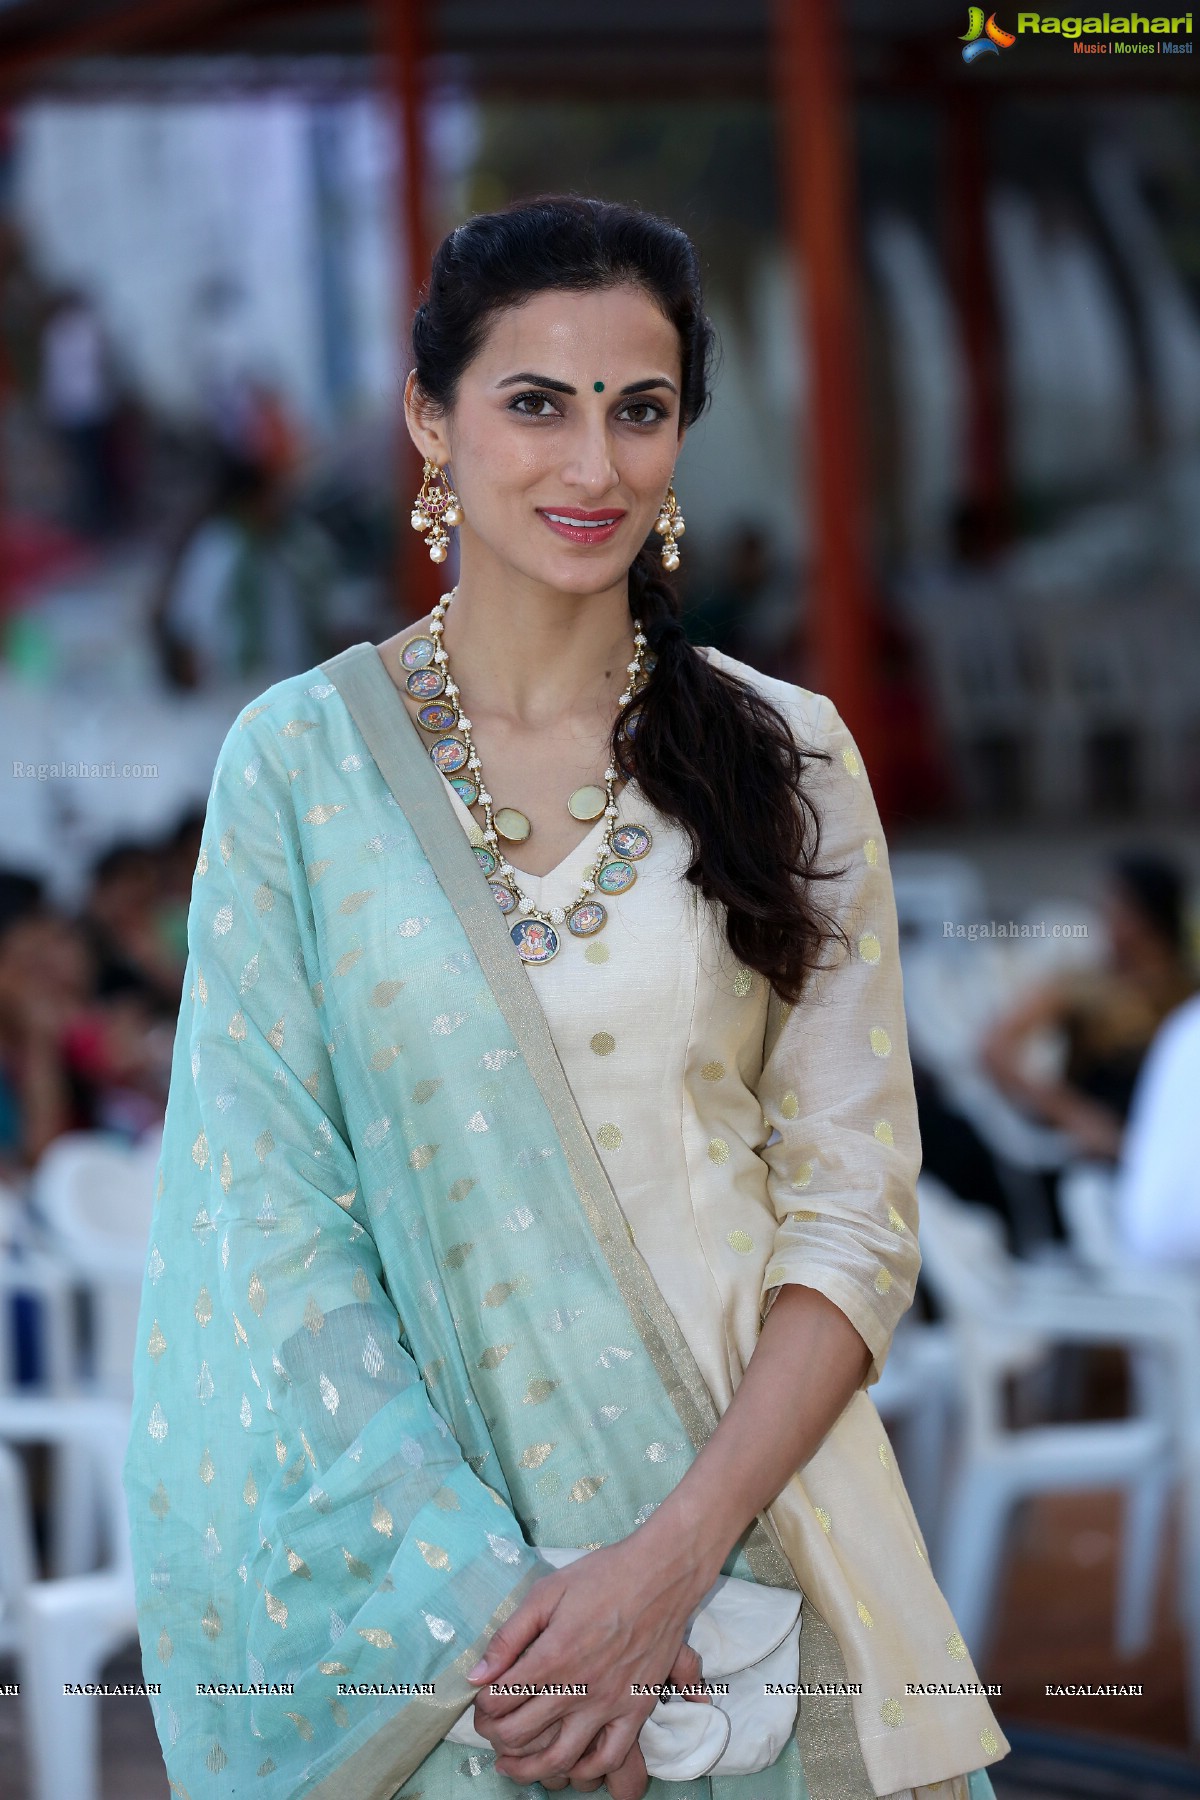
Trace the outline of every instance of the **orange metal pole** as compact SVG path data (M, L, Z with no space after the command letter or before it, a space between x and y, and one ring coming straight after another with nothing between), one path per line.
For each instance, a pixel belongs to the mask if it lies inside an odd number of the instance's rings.
M862 366L855 225L851 106L843 67L835 0L774 0L772 64L775 72L785 228L805 283L799 332L807 344L812 400L810 421L814 481L815 567L810 599L809 642L816 686L831 697L861 747L882 812L887 774L879 744L873 673L874 650L867 546Z
M428 274L431 252L427 208L427 165L424 147L426 89L424 65L426 46L421 0L375 0L379 40L387 86L394 106L398 157L397 218L401 253L398 384L401 388L409 368L408 334L410 322ZM409 515L420 481L421 464L408 435L401 410L398 420L396 447L396 541L394 567L394 599L401 622L417 618L436 601L444 585L421 537L410 529Z

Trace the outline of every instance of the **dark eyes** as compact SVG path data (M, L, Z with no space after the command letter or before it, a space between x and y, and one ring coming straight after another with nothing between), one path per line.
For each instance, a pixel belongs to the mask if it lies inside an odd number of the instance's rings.
M516 395L508 409L526 417L544 419L561 416L558 400L548 392L532 390ZM621 408L616 416L636 426L649 425L668 417L666 408L654 400L632 397Z

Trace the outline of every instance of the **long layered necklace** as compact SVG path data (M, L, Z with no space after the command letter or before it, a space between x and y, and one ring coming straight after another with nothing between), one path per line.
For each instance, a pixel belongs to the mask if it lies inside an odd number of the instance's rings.
M581 822L605 818L599 850L585 870L577 896L569 905L545 909L536 905L520 886L519 874L501 850L501 840L523 842L533 829L527 816L517 808L494 806L443 641L445 615L457 590L450 590L432 610L429 633L409 639L400 653L408 693L420 703L417 714L419 726L434 737L429 756L468 808L481 804L484 812L483 842L474 846L475 855L502 914L525 913L510 926L510 935L523 962L534 966L549 962L560 950L560 925L576 938L592 938L607 925L608 911L597 893L613 898L629 890L637 879L637 863L650 851L653 836L645 826L633 822L619 825L614 786L620 772L611 763L604 771L603 786L590 784L577 788L566 802L571 816ZM634 620L634 658L627 666L628 680L618 702L624 708L640 691L653 668L640 620ZM625 735L630 739L636 729L636 712L626 720Z

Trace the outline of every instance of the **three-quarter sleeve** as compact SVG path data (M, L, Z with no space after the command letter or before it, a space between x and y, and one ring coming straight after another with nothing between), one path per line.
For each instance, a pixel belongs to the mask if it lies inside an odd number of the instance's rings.
M815 902L840 922L851 948L828 944L797 1005L783 1009L783 1021L764 1065L758 1094L772 1138L763 1150L777 1226L760 1298L763 1319L783 1283L795 1283L820 1290L847 1315L872 1352L864 1388L879 1380L896 1325L912 1302L920 1263L916 1182L921 1160L916 1100L907 1042L896 910L884 836L866 770L850 732L830 700L824 697L816 723L816 746L831 758L807 764L806 789L821 817L819 868L845 869L838 879L813 884Z
M189 919L190 949L139 1326L133 1427L125 1468L146 1672L163 1682L153 1706L173 1788L213 1793L212 1774L271 1800L302 1795L341 1771L360 1792L392 1792L439 1740L472 1693L462 1675L541 1565L504 1500L470 1468L415 1365L386 1282L316 1000L321 978L304 865L297 852L287 779L269 739L228 738L214 782ZM412 1688L433 1681L437 1700L423 1704Z

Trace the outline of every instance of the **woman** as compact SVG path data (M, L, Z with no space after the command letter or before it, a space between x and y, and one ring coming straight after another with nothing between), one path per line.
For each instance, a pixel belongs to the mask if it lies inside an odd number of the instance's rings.
M1108 955L1103 965L1065 971L1036 987L992 1026L981 1048L981 1062L1006 1093L1038 1118L1069 1133L1081 1154L1116 1162L1138 1075L1151 1043L1166 1017L1198 989L1190 960L1185 909L1186 885L1179 870L1163 857L1130 850L1111 858L1104 900ZM1023 1059L1030 1038L1048 1030L1061 1032L1065 1053L1061 1076L1051 1079L1030 1074Z
M414 329L407 418L427 474L413 517L437 561L458 531L461 579L426 620L269 690L230 731L215 777L190 914L191 957L142 1307L134 1424L126 1464L145 1661L169 1772L189 1795L537 1795L543 1788L747 1800L906 1793L961 1800L992 1792L982 1766L1008 1751L931 1571L920 1532L869 1393L915 1285L917 1139L884 837L854 742L829 701L688 645L645 538L658 523L665 566L678 563L682 521L671 480L685 431L705 406L709 339L692 245L663 220L592 200L547 199L471 220L442 243ZM799 1709L782 1751L759 1774L647 1779L649 1717L707 1707L630 1690L699 1680L689 1639L722 1573L754 1602L801 1594ZM588 1553L552 1572L533 1547ZM483 1751L449 1739L472 1721Z

